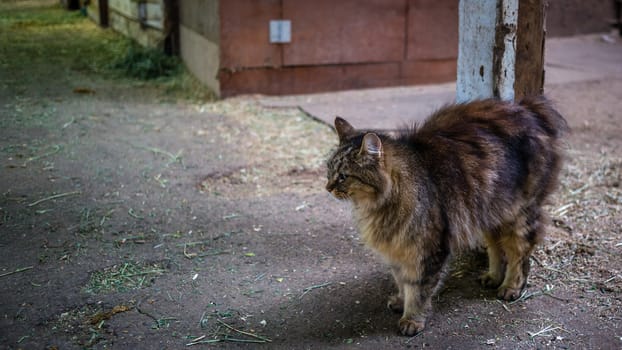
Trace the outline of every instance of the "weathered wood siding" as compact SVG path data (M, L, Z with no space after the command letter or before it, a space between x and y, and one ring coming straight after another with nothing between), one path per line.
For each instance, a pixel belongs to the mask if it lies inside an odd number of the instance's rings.
M218 94L220 93L220 84L218 78L218 74L220 66L220 48L221 38L219 0L194 0L190 3L186 2L179 2L180 38L180 54L187 68L202 82Z
M455 62L457 49L457 2L453 0L318 0L271 0L255 1L233 0L199 0L180 3L182 57L191 71L196 72L200 79L225 96L246 93L286 94L408 84L434 83L453 80L456 72ZM269 21L286 18L292 22L291 43L275 44L269 42ZM203 48L199 50L190 49L190 40ZM432 19L444 15L440 21Z
M139 18L139 2L135 0L108 0L108 6L109 26L115 30L133 39L143 46L156 47L161 47L165 36L163 32L164 25L163 2L160 0L149 0L145 1L147 19L145 25L141 25ZM96 23L100 23L100 17L99 4L98 0L91 0L87 7L87 13Z

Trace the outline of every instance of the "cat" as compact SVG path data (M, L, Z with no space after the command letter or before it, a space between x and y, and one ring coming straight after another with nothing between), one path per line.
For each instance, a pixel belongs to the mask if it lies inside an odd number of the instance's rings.
M458 251L486 246L488 257L488 271L479 279L485 287L497 288L497 298L509 301L518 299L526 285L530 265L529 258L536 244L542 241L547 218L542 208L546 198L555 189L563 158L561 138L569 128L566 121L544 96L527 97L518 103L489 99L446 106L434 113L421 125L402 129L395 135L357 130L343 118L336 117L334 125L340 142L327 161L327 191L338 199L351 201L355 220L364 242L387 259L399 291L388 299L388 308L403 313L398 324L401 334L411 336L422 331L432 307L430 302L442 283L451 256Z

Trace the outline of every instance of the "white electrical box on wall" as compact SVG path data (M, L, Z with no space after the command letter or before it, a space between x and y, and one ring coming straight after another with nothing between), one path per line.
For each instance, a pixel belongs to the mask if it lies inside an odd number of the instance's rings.
M270 43L291 43L291 20L270 20Z

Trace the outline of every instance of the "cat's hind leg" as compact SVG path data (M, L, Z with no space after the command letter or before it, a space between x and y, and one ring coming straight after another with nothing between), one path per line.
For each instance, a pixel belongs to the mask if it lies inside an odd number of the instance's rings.
M498 288L504 280L505 274L505 256L499 239L500 235L501 229L497 229L492 232L486 232L484 236L486 243L486 247L488 258L488 268L487 272L480 276L480 281L483 286L487 288Z
M539 206L533 205L524 210L516 222L512 232L504 232L504 234L500 239L500 243L503 251L507 259L507 263L504 281L498 289L497 297L501 299L510 301L518 299L526 285L530 267L530 257L535 245L544 237L544 225L542 222L543 215Z
M501 242L508 261L506 269L505 277L502 284L498 287L497 297L504 300L511 301L515 300L519 298L526 284L527 278L525 271L525 266L529 264L529 257L533 247L525 240L521 237L514 235L502 238Z

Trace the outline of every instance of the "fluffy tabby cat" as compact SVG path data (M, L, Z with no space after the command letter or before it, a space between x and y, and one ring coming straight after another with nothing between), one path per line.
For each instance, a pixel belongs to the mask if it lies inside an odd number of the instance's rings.
M442 281L451 255L458 250L486 245L490 268L480 279L485 287L497 288L497 297L506 300L518 299L526 283L530 265L529 258L534 247L543 237L546 216L541 207L555 187L562 160L560 137L568 128L565 120L544 97L531 97L516 103L490 99L448 106L436 112L421 126L402 131L396 136L357 130L342 118L335 118L335 127L339 137L339 145L327 162L328 172L326 189L337 198L351 201L358 228L366 244L379 252L389 261L399 292L388 300L389 309L404 313L398 323L402 335L413 335L423 330L431 307L431 299Z

